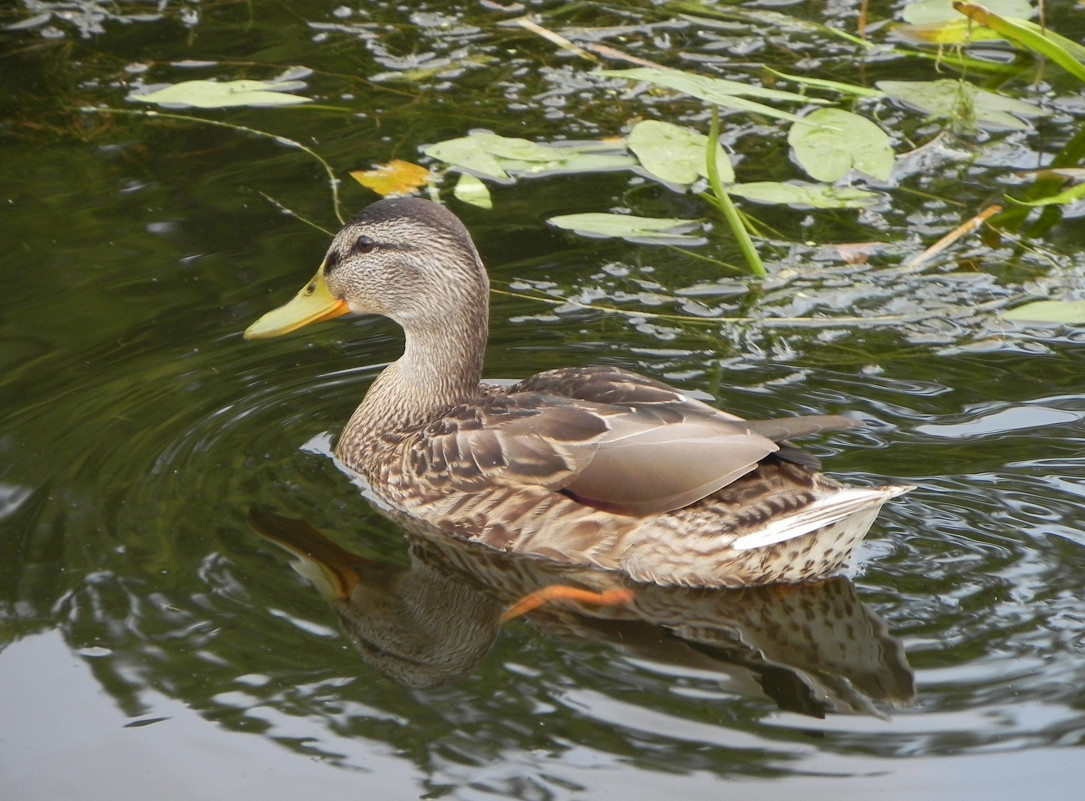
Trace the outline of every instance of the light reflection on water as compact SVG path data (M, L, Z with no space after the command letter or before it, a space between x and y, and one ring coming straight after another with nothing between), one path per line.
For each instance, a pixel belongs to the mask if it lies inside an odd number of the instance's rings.
M732 408L750 415L771 403L790 412L852 409L878 424L814 445L830 467L856 482L891 477L920 487L884 511L854 574L860 597L904 646L917 681L915 704L891 709L889 720L833 715L821 720L782 711L764 695L764 672L727 677L632 654L604 641L567 639L544 626L508 625L471 674L446 689L419 692L397 687L365 666L343 640L324 601L249 530L243 519L252 504L311 519L366 556L406 565L401 534L367 506L314 440L336 429L397 343L379 323L349 324L277 343L266 352L224 334L199 351L150 348L105 366L79 395L15 410L19 426L62 457L50 496L34 470L7 478L3 515L35 543L49 530L65 531L63 551L28 552L20 569L5 568L20 599L4 611L24 635L59 628L133 723L176 715L164 698L174 698L227 730L260 735L286 751L364 770L377 758L411 763L412 782L470 782L508 789L564 774L591 788L580 772L590 762L606 775L625 763L642 775L708 776L799 776L820 773L826 763L842 774L905 770L892 761L1068 745L1080 734L1083 531L1078 522L1081 482L1076 478L1080 396L1047 382L1005 384L1000 366L983 356L955 357L944 372L884 358L881 374L864 376L772 363L727 373ZM525 350L515 326L496 331L494 374L523 373ZM660 371L704 375L702 356L671 348ZM72 440L91 422L104 419L113 435ZM584 363L609 354L609 345L588 343ZM52 595L40 583L62 576ZM1034 363L1029 374L1045 375L1047 365ZM643 354L628 366L646 370Z
M996 273L917 274L832 266L802 248L778 257L762 295L668 253L565 240L538 222L577 190L541 181L494 214L465 211L501 285L555 287L567 297L658 311L673 308L704 317L764 315L758 324L687 327L496 296L489 374L515 376L563 364L616 363L710 394L744 416L850 411L871 424L813 444L831 472L853 482L901 481L919 488L885 509L850 575L859 600L903 650L917 686L912 703L871 702L877 715L834 711L825 699L865 688L841 673L820 673L823 719L779 703L783 692L811 686L756 662L756 648L744 640L743 663L724 672L719 652L654 627L654 641L556 616L506 625L465 676L434 690L403 688L365 664L339 630L334 610L245 521L252 506L308 520L353 553L405 570L412 560L400 531L374 511L313 441L337 431L380 366L397 355L398 335L384 322L350 320L261 345L241 343L239 330L308 277L326 241L256 202L249 188L275 186L305 209L325 209L324 190L280 151L250 162L235 141L177 129L130 129L115 120L102 141L121 147L12 145L1 212L11 234L0 328L0 693L5 743L0 760L5 789L19 799L154 797L217 798L379 797L704 798L730 791L755 799L800 792L813 798L1021 798L1043 792L1050 798L1085 780L1079 748L1085 741L1085 524L1083 520L1082 331L1006 324L971 307L1019 292ZM868 316L915 315L914 322L822 329L772 320L844 309ZM369 129L348 139L337 129L320 140L374 162L388 155ZM1075 264L1045 265L1036 287L1076 286ZM904 251L958 212L940 210L889 250ZM142 60L139 25L108 29Z
M189 363L126 395L119 417L147 420L146 436L120 460L109 443L98 443L66 467L79 487L104 464L120 472L105 505L69 516L67 525L99 532L98 547L87 550L87 537L67 558L72 588L54 601L24 609L27 633L43 623L64 632L133 722L170 716L162 691L227 729L257 734L295 753L365 770L379 751L413 763L414 781L444 782L470 774L482 785L509 787L555 775L581 775L579 761L692 777L819 774L827 763L839 774L867 774L867 761L896 773L896 760L1064 746L1080 734L1079 693L1083 644L1080 605L1082 528L1075 525L1081 486L1072 475L1053 474L1077 463L1044 459L1049 440L1034 431L1071 431L1077 424L1076 414L1021 418L1019 426L1006 426L1005 405L964 412L934 431L916 429L912 408L945 396L910 378L915 397L896 392L898 415L878 409L885 426L818 445L831 466L877 468L851 477L871 481L886 473L921 486L884 512L854 574L859 594L905 648L917 682L916 701L889 711L890 719L830 716L822 721L777 710L754 673L737 680L630 654L603 642L568 640L543 626L508 625L471 674L444 690L399 689L362 664L334 627L327 605L245 526L246 502L315 518L366 555L406 565L400 533L372 511L311 440L342 419L375 371L342 369L345 358L365 346L352 342L318 349L315 362L279 370L283 353L268 355L242 345L213 352L222 380L203 380L197 402L153 417L146 410L166 405L171 381L189 382L199 367ZM872 406L893 387L883 376L870 387L871 399L857 397L853 378L804 370L804 381L778 389L782 404L800 412L828 398ZM1076 397L1045 395L1011 408L1073 409ZM994 464L1001 469L968 473L919 473L921 465ZM30 488L11 484L9 520L31 505ZM736 374L756 389L745 398L763 398L757 369ZM975 420L995 421L986 434L975 431ZM34 582L33 560L21 580ZM294 341L312 359L314 347Z

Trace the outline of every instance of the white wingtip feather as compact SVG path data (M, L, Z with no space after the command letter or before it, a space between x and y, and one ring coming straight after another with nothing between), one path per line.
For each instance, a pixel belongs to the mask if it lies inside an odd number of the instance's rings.
M874 511L888 500L910 490L910 486L884 486L875 488L854 487L846 488L831 496L820 499L796 512L773 520L759 530L739 538L730 546L737 550L749 550L768 546L796 538L867 510Z

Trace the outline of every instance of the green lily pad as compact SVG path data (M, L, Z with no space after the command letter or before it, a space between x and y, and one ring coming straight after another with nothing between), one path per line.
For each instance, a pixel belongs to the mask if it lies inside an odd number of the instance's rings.
M475 131L467 136L448 140L424 147L423 152L433 158L481 177L510 183L516 175L541 175L559 173L587 173L636 167L636 160L626 152L622 144L606 142L537 143L526 139L501 136L488 131Z
M130 94L127 99L169 107L222 108L243 106L262 107L287 106L312 102L310 98L288 93L294 90L304 88L305 84L300 81L264 81L244 80L223 82L207 80L195 80L178 83L146 94Z
M923 25L962 20L960 15L949 0L917 0L902 8L901 17L906 23ZM982 4L991 12L1007 17L1026 19L1035 14L1030 0L985 0Z
M521 176L532 176L537 177L558 174L568 174L593 173L633 168L638 161L627 153L603 153L581 152L572 147L554 145L550 146L554 156L548 161L543 162L537 161L530 162L502 161L503 166L511 174Z
M507 182L510 178L499 158L487 147L488 139L480 135L471 135L441 142L422 148L422 152L435 159L466 170L477 175ZM531 145L527 140L518 140Z
M454 196L465 203L489 210L493 208L493 201L489 190L483 181L470 174L462 173L459 177L453 191Z
M1002 315L1005 319L1018 322L1038 322L1075 325L1085 324L1085 301L1068 301L1047 300L1027 303L1007 311Z
M806 104L828 102L796 93L767 89L747 84L673 70L641 67L625 70L600 70L601 75L635 81L642 81L669 88L726 108L760 114L770 117L794 121L800 119L795 115L756 101L743 99L748 97L789 102L800 102Z
M787 138L795 158L805 171L816 180L832 183L844 177L853 169L882 181L887 181L892 173L894 156L888 135L872 121L842 109L829 108L816 110L791 127Z
M699 177L707 177L706 154L708 137L687 128L661 121L647 120L635 125L629 134L628 145L648 172L666 182L685 185L693 184ZM731 183L736 179L729 159L722 147L717 143L716 161L721 180L725 183Z
M701 229L701 224L695 221L672 218L652 218L629 215L602 213L582 213L556 216L548 219L550 224L585 236L607 238L621 238L631 242L646 244L699 245L706 241L703 236L690 234Z
M938 118L945 118L966 124L973 123L981 128L1023 130L1032 127L1024 118L1046 116L1047 112L1032 104L981 89L967 82L944 79L933 81L914 82L908 81L879 81L876 86L893 99Z
M1081 80L1085 82L1085 66L1082 46L1071 40L1048 31L1045 27L1023 19L1019 20L1001 16L992 12L983 5L963 3L956 3L954 7L968 18L970 22L994 33L1020 47L1031 51L1057 64Z
M879 193L847 187L838 187L825 184L811 184L799 182L754 182L734 184L727 188L728 193L759 203L787 205L799 207L824 209L835 208L864 208L874 205L880 201L882 197Z

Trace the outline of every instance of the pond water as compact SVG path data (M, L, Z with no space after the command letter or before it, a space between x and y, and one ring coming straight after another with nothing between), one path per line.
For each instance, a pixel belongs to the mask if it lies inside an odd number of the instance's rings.
M644 589L631 609L546 608L498 628L493 612L518 592L554 580L553 571L421 541L374 509L329 458L329 444L379 369L399 355L399 330L385 320L350 317L268 342L243 342L239 332L309 278L329 239L275 204L335 229L327 175L316 160L276 136L312 147L341 177L479 127L540 140L617 136L636 115L667 115L705 129L703 107L652 92L633 98L586 76L592 65L509 21L529 11L548 28L666 64L749 80L754 62L848 82L938 77L932 62L802 29L721 18L711 27L658 3L380 4L180 2L56 3L23 1L0 10L0 201L6 245L0 319L0 794L9 799L244 798L650 799L805 796L812 798L1076 798L1085 779L1085 336L1079 328L1007 322L998 309L1036 296L1072 299L1085 295L1085 234L1072 206L1028 246L971 237L917 269L904 261L1001 196L1066 145L1085 119L1080 86L1050 65L1037 86L1020 79L1005 91L1044 100L1052 116L1031 129L937 139L924 116L885 102L878 110L898 152L928 146L889 187L884 204L857 212L745 207L775 232L759 240L771 277L754 282L720 265L742 261L722 224L695 250L580 238L545 225L554 213L624 209L655 216L703 216L701 202L629 173L552 177L494 187L491 212L444 197L471 229L495 282L487 375L510 378L560 365L617 364L709 396L741 416L852 412L870 427L819 438L811 447L843 481L912 483L918 488L885 508L846 577L814 586L716 594ZM133 88L194 78L267 79L292 70L323 108L168 111L236 126L226 129L174 117L80 111L85 106L147 112L125 97ZM333 605L290 567L290 555L256 530L324 547L375 587L368 607ZM773 122L724 117L724 142L757 181L794 177L783 138L754 135ZM854 32L856 3L773 4L775 12ZM1072 39L1085 32L1081 9L1049 9L1048 23ZM433 658L390 664L388 639L400 636ZM345 208L363 208L375 195L350 181L340 186ZM868 242L869 262L846 261L834 243ZM340 625L373 630L365 660ZM893 19L899 5L871 2L873 21Z

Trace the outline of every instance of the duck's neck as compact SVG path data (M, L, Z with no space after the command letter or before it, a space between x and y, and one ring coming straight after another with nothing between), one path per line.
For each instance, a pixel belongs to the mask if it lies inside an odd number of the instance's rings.
M377 439L415 428L438 418L454 406L478 395L487 336L487 313L484 307L479 315L478 310L442 320L442 325L422 328L405 327L405 348L402 357L385 369L374 382L344 430L339 449L345 452L347 440L372 444Z

